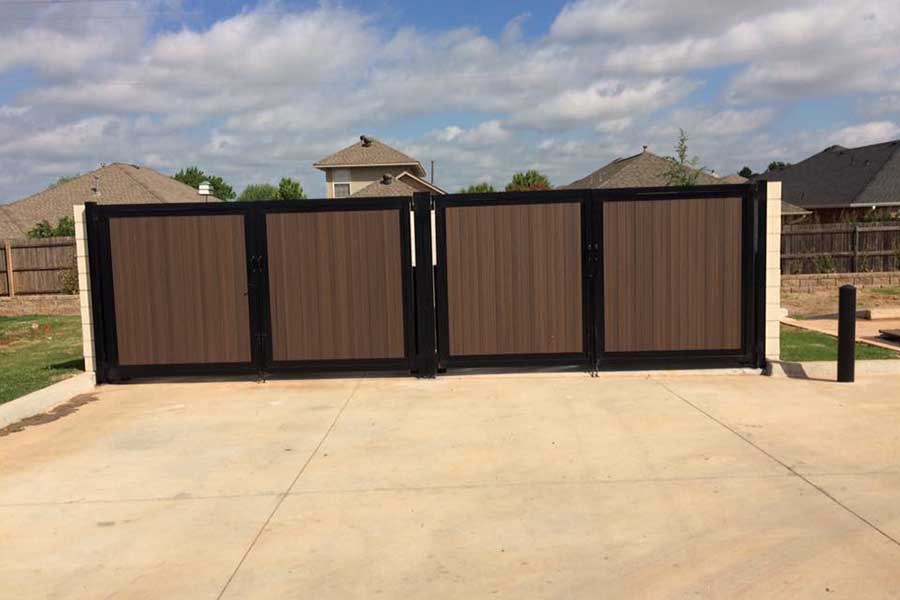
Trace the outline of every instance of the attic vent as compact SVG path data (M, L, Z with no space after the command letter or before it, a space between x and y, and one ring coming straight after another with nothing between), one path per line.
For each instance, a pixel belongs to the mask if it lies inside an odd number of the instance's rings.
M388 173L384 173L382 177L382 183L385 185L389 185L392 183L393 179L393 175L392 175Z
M366 135L361 135L360 138L363 147L367 147L371 146L372 142L372 138Z

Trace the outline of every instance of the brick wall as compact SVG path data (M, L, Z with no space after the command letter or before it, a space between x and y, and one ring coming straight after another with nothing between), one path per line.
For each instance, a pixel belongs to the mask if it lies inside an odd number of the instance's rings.
M0 316L7 317L33 315L69 315L74 316L80 314L80 300L78 295L69 295L47 294L45 295L32 295L9 297L0 297Z
M900 272L885 272L881 273L840 273L818 274L784 275L781 279L783 293L808 293L820 291L834 290L845 284L852 284L859 288L893 286L900 286Z

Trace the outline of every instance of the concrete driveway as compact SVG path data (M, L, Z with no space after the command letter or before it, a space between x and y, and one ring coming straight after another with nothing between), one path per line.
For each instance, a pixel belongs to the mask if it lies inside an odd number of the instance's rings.
M684 598L897 598L900 592L900 378L867 378L853 385L734 375L655 378L621 377L590 378L580 373L443 377L434 381L395 378L253 382L137 384L104 388L73 412L0 438L0 596L14 598Z

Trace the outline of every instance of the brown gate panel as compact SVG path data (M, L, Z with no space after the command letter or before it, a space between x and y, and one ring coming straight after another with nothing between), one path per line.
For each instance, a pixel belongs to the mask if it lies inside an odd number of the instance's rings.
M741 198L709 198L620 201L604 202L603 214L604 330L605 352L702 350L737 350L741 349L742 203Z
M447 206L445 215L446 239L447 302L449 351L452 356L477 355L575 353L583 352L581 233L581 203L560 203L465 206Z
M109 227L118 356L120 365L154 365L200 363L248 363L251 357L244 217L239 215L205 215L201 216L159 216L110 218Z
M405 356L402 249L398 210L384 210L286 213L271 213L266 216L270 305L273 360L280 361L401 358Z

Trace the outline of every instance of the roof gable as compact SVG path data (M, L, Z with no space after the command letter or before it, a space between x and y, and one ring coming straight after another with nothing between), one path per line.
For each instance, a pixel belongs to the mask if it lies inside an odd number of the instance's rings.
M91 201L103 204L128 204L182 202L195 202L199 200L197 190L151 169L122 163L113 163L96 170L51 187L18 201L3 205L0 220L0 239L25 237L28 231L37 223L45 220L55 225L61 217L73 215L73 206Z
M670 185L668 180L667 173L671 166L671 161L646 150L641 153L630 157L617 159L595 171L589 175L570 184L562 189L618 188L637 187L661 187ZM719 178L696 169L698 176L697 183L703 185L721 183Z
M798 206L807 208L863 206L883 204L900 204L900 141L893 141L850 149L839 146L832 146L796 164L760 175L757 179L782 181L784 200Z
M425 176L426 172L419 161L374 138L367 138L368 143L362 140L338 151L314 163L313 166L322 170L330 168L369 166L409 166L412 173L420 177Z

